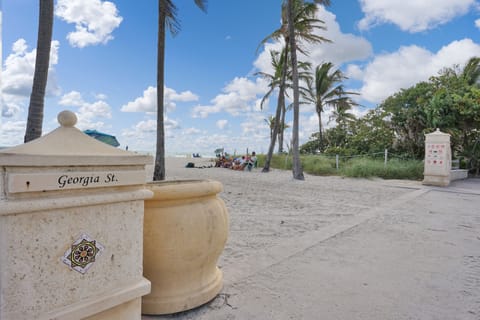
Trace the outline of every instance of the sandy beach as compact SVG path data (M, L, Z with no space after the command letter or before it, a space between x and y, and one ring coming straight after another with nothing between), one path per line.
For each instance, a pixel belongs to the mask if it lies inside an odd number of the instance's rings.
M259 168L247 173L209 166L214 163L204 158L166 158L167 180L190 179L212 179L222 182L225 190L219 195L226 203L230 218L229 239L219 262L224 274L224 288L216 299L197 309L168 316L143 316L143 319L328 319L463 319L480 320L480 178L454 182L448 188L428 187L416 181L370 179L356 179L305 175L305 181L294 180L290 171L274 170L263 174ZM195 168L185 168L186 162L195 162Z

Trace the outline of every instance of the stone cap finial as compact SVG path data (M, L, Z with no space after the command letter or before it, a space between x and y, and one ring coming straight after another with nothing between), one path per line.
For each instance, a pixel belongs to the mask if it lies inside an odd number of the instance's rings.
M58 114L57 119L59 123L62 127L72 127L77 123L77 119L76 114L68 110L64 110Z

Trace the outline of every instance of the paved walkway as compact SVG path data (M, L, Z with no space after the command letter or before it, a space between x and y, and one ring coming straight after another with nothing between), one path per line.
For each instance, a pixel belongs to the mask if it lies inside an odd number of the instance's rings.
M143 316L143 320L160 319L240 319L271 319L279 320L286 319L405 320L410 319L433 320L480 320L480 178L454 182L447 188L419 186L412 188L407 185L408 190L389 202L365 211L340 224L331 226L329 230L311 231L293 241L283 241L259 253L255 260L246 261L225 275L225 285L220 295L210 303L194 310L166 316Z

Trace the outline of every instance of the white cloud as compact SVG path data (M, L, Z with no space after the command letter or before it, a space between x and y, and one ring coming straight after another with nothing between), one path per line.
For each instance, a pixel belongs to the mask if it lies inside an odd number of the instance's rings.
M138 133L152 133L156 134L157 126L157 121L153 119L149 119L147 120L143 120L139 122L130 129L125 131L127 136L128 135L133 133L133 136L137 134ZM180 127L178 121L170 119L166 117L164 120L164 126L166 131L171 130L179 129Z
M167 117L165 117L164 122L164 126L166 133L166 137L173 136L173 135L172 131L178 129L182 128L181 127L178 121L176 120L171 119Z
M183 134L186 135L195 135L199 134L203 132L204 134L207 133L196 128L190 127L192 128L188 128L184 130L183 129Z
M72 46L81 48L89 45L104 44L113 39L112 32L119 26L123 19L119 14L117 9L114 3L108 1L92 0L58 0L55 10L55 15L68 23L74 23L76 31L70 32L67 36L68 41Z
M226 128L228 124L228 120L223 119L216 121L216 126L220 129L222 130Z
M17 120L28 106L28 100L30 96L32 88L36 56L36 49L28 50L28 45L24 39L18 39L12 46L12 51L5 59L2 77L2 92L0 97L1 105L1 109L0 116ZM57 84L54 66L58 63L58 57L59 41L51 41L50 62L48 78L46 90L46 98L60 94L60 89Z
M465 14L476 4L476 0L411 0L395 1L373 0L360 0L362 10L366 16L357 24L361 30L365 30L380 24L388 23L392 23L398 26L402 31L417 32L427 30L446 23L454 18Z
M264 146L268 144L268 129L266 125L259 128L259 123L249 119L250 124L242 123L241 128L252 128L247 133L246 130L233 135L229 132L218 134L214 134L210 133L206 130L201 130L192 127L178 131L179 126L172 128L166 130L166 134L165 147L167 155L199 153L206 156L213 155L213 151L218 148L225 147L227 152L231 153L235 152L242 153L248 148L250 151L265 152ZM147 151L153 153L155 149L156 125L156 120L146 120L122 132L122 139L126 144L130 146L129 150L136 150Z
M13 146L18 145L23 143L24 136L26 128L26 121L7 121L3 123L0 123L0 146Z
M258 96L266 94L267 86L265 79L258 78L251 80L244 77L236 77L223 89L224 93L218 95L213 99L211 101L213 105L205 106L195 106L192 111L193 117L206 118L209 114L222 112L226 112L232 115L237 116L251 112L257 109L257 104Z
M59 102L60 105L67 106L80 107L85 103L80 93L76 91L72 91L63 95L61 98Z
M77 127L82 130L89 129L95 129L99 130L105 127L105 123L97 119L100 118L104 118L108 119L112 117L111 112L111 108L106 102L102 100L98 100L92 103L85 101L80 93L76 91L72 91L62 96L59 102L60 105L68 107L75 107L79 109L76 112L78 120Z
M248 137L253 140L269 140L270 136L270 130L269 126L265 120L268 117L264 114L258 113L256 114L252 114L247 117L246 121L242 122L240 125L242 129L242 135Z
M170 88L165 87L164 91L164 95L168 101L177 101L182 102L197 101L199 97L190 91L186 91L179 93L178 93L174 90Z
M357 80L361 80L363 77L363 71L360 67L360 66L352 64L348 64L345 71L345 76L346 76L351 79Z
M154 87L150 86L143 92L143 96L137 98L133 101L129 102L125 105L121 107L121 111L126 112L152 112L150 113L156 112L156 88Z
M157 127L156 126L156 120L150 120L152 119L145 121L141 121L135 125L135 129L142 132L156 132Z
M3 70L2 81L2 89L4 94L29 97L32 89L33 77L35 67L36 53L36 49L28 50L28 45L24 39L19 39L12 45L12 53L9 54L5 60L5 69ZM51 44L49 72L46 93L47 96L56 95L59 93L59 88L56 83L54 67L58 62L58 56L59 42L54 39Z
M470 39L462 39L464 40L454 41L440 49L437 53L433 53L425 49L414 45L405 47L401 47L397 52L377 56L364 70L363 86L360 91L363 99L371 102L378 103L402 88L407 88L418 82L428 80L429 77L437 74L442 68L451 67L456 64L463 66L470 57L480 55L480 45L475 43Z
M327 30L317 30L318 34L333 41L332 43L306 44L305 47L309 53L308 57L300 55L299 60L311 62L314 67L320 63L327 61L339 65L347 61L358 60L362 60L368 58L372 53L372 47L369 41L364 38L351 34L342 32L334 14L328 11L322 6L318 6L317 18L324 21L327 28Z
M475 26L480 29L480 19L477 19L475 22Z
M96 94L95 97L96 99L101 100L107 100L108 96L106 94L100 93L98 94Z
M133 101L129 102L121 107L121 111L126 112L137 112L156 113L157 109L157 91L156 87L150 86L143 92L143 96L137 98ZM178 93L174 90L170 88L164 87L164 101L165 107L168 112L175 110L176 106L175 102L183 102L198 101L198 96L194 94L190 91L186 91Z
M149 119L140 121L130 128L123 130L121 134L125 143L123 144L127 145L134 146L135 150L144 151L151 151L155 150L156 139L157 121L153 119ZM174 132L180 128L178 121L170 119L167 117L165 117L164 124L166 141L171 139L175 137Z
M151 151L155 150L156 138L156 120L150 120L141 121L136 124L130 128L123 130L121 134L122 138L126 145L131 145L131 150L142 151Z
M271 63L271 56L270 52L272 51L281 52L281 51L284 46L284 42L281 40L279 41L269 42L264 45L264 50L260 53L258 57L254 62L254 66L258 71L263 72L269 74L273 74L273 69Z

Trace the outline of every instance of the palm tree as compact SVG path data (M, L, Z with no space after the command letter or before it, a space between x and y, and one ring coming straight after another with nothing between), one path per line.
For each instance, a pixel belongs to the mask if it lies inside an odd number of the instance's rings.
M466 64L461 74L462 77L466 80L468 85L473 85L480 86L480 57L473 57L469 59L469 60Z
M24 138L24 142L28 142L41 136L44 110L44 101L47 82L53 26L53 19L54 5L53 0L39 0L39 22L35 66L33 82L29 105L26 130Z
M303 93L304 98L307 101L315 105L315 108L318 115L319 123L318 145L321 152L323 149L323 135L322 114L327 106L330 106L334 107L334 112L346 112L353 105L357 105L347 95L358 93L344 91L343 80L347 79L339 69L333 70L334 65L330 62L325 62L315 68L314 79L307 79L307 90Z
M266 100L277 87L279 88L278 98L277 102L276 115L271 119L274 120L271 135L271 139L265 163L262 172L269 172L270 164L277 136L280 129L280 124L279 120L282 116L282 112L285 108L285 81L287 69L285 65L285 56L277 52L271 51L272 65L274 69L274 74L270 75L262 72L256 74L271 80L269 84L270 89L262 99L261 104L263 108L263 104Z
M284 1L282 5L282 16L280 28L275 31L261 41L259 47L263 44L272 39L277 40L283 39L285 43L285 48L281 51L283 52L281 60L288 62L288 58L290 54L289 47L291 45L290 40L291 37L297 37L303 41L309 43L315 43L329 40L317 35L312 32L316 29L326 29L321 25L323 21L316 19L315 15L317 8L315 4L310 3L306 3L302 0L289 0L288 3ZM282 71L280 81L278 85L279 90L276 116L276 120L279 124L282 118L284 119L284 110L282 116L282 109L284 105L286 84L289 63L283 63L284 67ZM268 172L275 142L271 141L266 161L262 172ZM292 14L290 21L294 21L294 28L290 34L288 21L289 21L287 4L292 1L291 15ZM303 53L308 54L300 46L294 50L298 50ZM276 132L279 132L280 124L276 126Z
M153 177L153 181L165 180L165 144L164 121L164 72L165 50L165 33L167 28L174 37L180 30L180 24L177 18L177 8L172 0L159 0L158 36L157 59L157 130L156 153ZM206 11L207 0L194 0L195 4L203 11Z
M274 116L270 115L269 116L267 119L264 119L265 122L268 126L270 130L270 138L272 141L274 134L274 130L276 122L276 120ZM290 126L285 123L280 124L280 126L281 126L279 130L283 131L289 127ZM279 142L280 140L280 131L278 134ZM279 149L279 153L281 153L284 151L280 151Z
M266 119L264 119L265 123L269 126L270 134L270 139L273 139L274 130L275 122L275 117L271 115L268 115L270 116Z
M355 115L349 112L353 106L357 106L360 105L349 98L351 97L342 96L344 97L339 98L335 105L335 107L328 121L336 120L335 121L338 125L346 127L350 123L354 122L356 119ZM358 93L353 93L356 94Z
M290 55L292 67L293 93L293 118L292 139L293 161L292 168L293 178L299 180L304 180L303 170L301 165L299 151L299 82L297 60L297 48L295 27L296 29L295 20L295 5L303 4L303 0L287 0L288 24L288 30L290 50ZM330 4L330 0L317 0L314 2L326 5Z
M294 0L288 0L288 29L290 50L292 69L293 93L293 118L292 139L293 159L292 168L293 178L299 180L304 180L303 170L301 164L299 154L299 82L297 66L297 48L295 36L294 15Z

